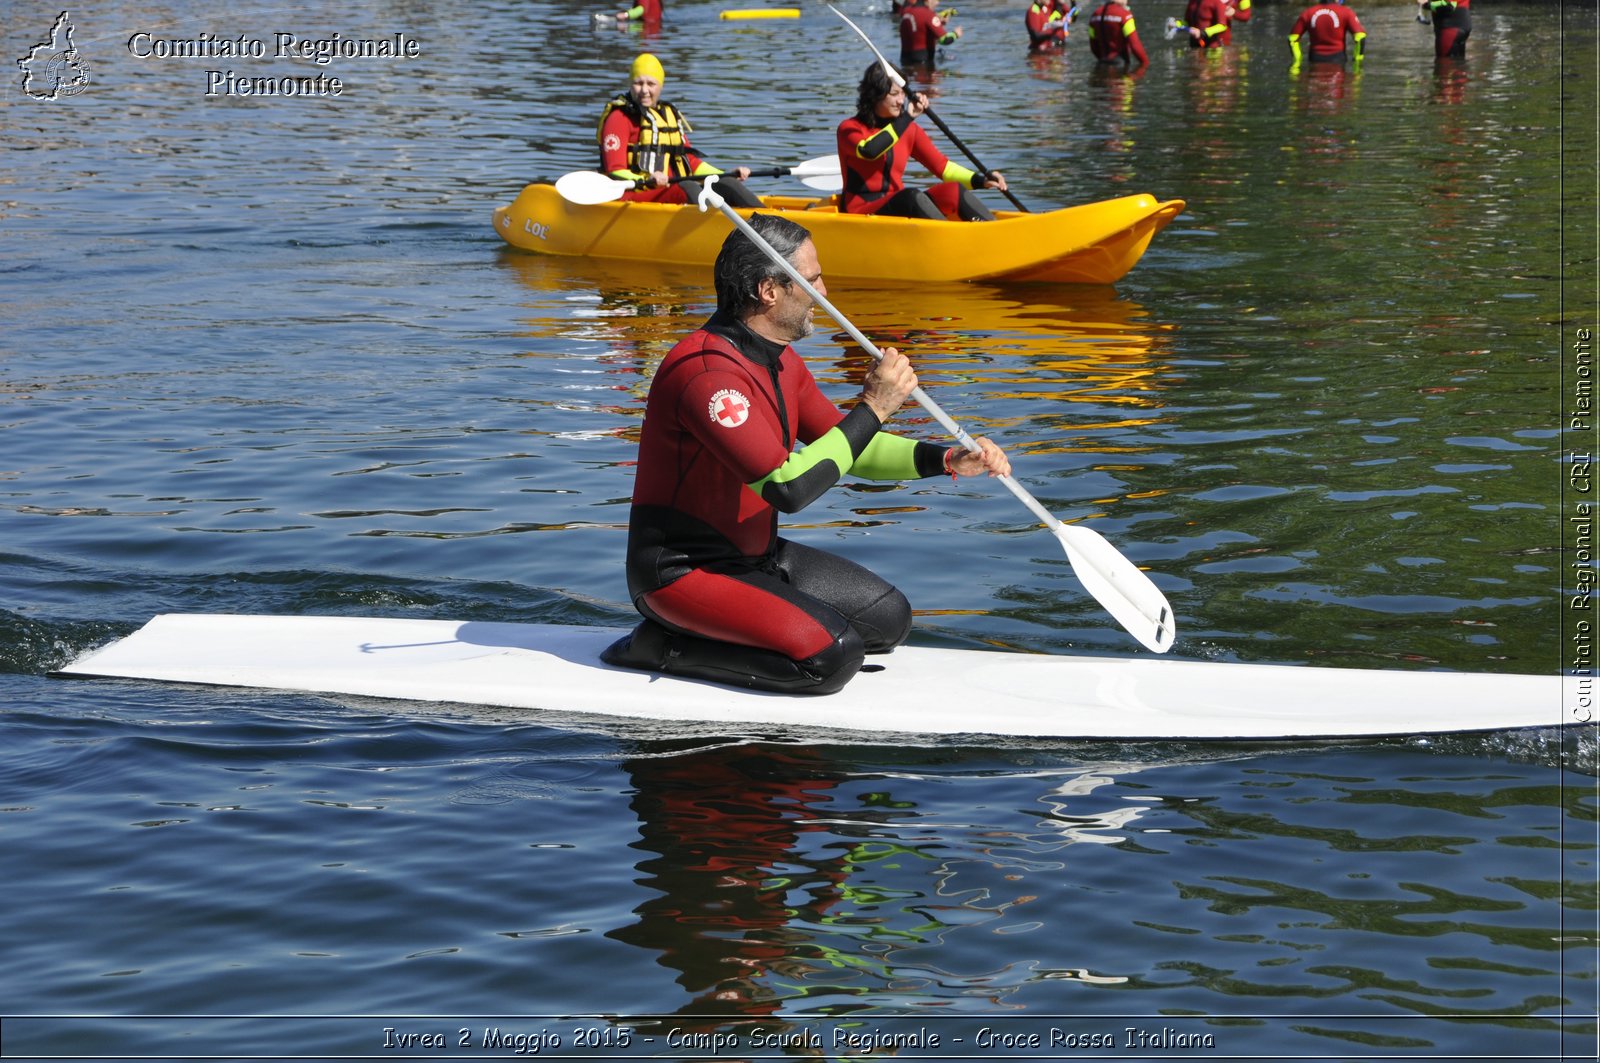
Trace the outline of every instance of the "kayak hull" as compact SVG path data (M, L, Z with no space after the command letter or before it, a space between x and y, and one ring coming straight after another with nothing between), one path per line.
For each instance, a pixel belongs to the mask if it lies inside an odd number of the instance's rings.
M1060 283L1113 284L1140 260L1152 238L1185 208L1182 200L1163 201L1141 194L1040 213L997 212L995 223L971 223L841 214L830 199L782 196L763 197L764 210L782 212L811 231L827 277L869 277L889 281L1018 281ZM494 211L494 230L513 247L546 254L641 260L655 263L710 267L731 228L718 211L701 211L695 206L620 201L595 205L573 204L562 198L550 184L530 184L511 203Z
M598 627L382 618L164 613L123 639L89 652L54 674L65 676L136 679L485 706L728 727L822 728L830 733L1018 736L1099 740L1279 740L1451 733L1585 723L1588 711L1576 679L1549 676L1414 672L1141 658L1098 658L909 646L877 657L838 694L821 697L761 693L606 666L598 654L624 630Z

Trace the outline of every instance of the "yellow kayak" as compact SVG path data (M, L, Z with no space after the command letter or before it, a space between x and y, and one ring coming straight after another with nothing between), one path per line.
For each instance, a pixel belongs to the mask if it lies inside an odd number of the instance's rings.
M764 209L788 215L811 231L826 276L870 278L889 281L971 281L982 280L1112 284L1136 264L1153 237L1186 207L1183 200L1160 201L1141 194L1039 213L997 211L995 223L969 223L839 214L835 198L763 196ZM511 203L494 211L495 230L513 247L549 254L640 260L648 262L710 267L732 226L715 210L702 213L697 207L620 201L590 205L570 204L550 184L530 184Z

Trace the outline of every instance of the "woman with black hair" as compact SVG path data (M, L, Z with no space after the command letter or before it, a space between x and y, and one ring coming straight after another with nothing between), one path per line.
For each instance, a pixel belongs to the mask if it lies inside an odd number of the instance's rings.
M949 160L915 121L929 106L926 95L918 92L908 96L903 86L893 82L883 64L875 62L866 69L858 88L857 113L838 126L837 141L844 182L839 208L847 213L876 214L931 219L948 218L969 221L992 221L995 217L971 190L983 187L1006 191L1005 177L997 171L981 175ZM940 183L926 190L906 187L904 172L909 161L914 159L939 178Z

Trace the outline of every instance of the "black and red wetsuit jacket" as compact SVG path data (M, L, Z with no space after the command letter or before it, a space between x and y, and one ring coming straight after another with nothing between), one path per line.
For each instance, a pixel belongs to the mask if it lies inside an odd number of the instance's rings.
M1142 64L1148 64L1148 57L1137 34L1134 16L1130 9L1115 0L1107 0L1089 16L1089 45L1092 53L1101 62L1121 62L1130 64L1135 60Z
M630 596L635 600L697 569L720 564L760 566L777 546L778 513L795 513L817 500L847 472L877 480L913 479L942 473L946 448L885 433L872 409L863 402L844 413L823 395L804 362L791 346L776 344L755 334L738 321L719 313L672 348L655 373L647 399L629 527L627 573Z
M1231 12L1224 0L1189 0L1186 10L1185 21L1187 27L1201 31L1198 42L1191 37L1191 43L1194 47L1207 48L1222 47L1231 42Z
M1064 43L1068 32L1067 13L1059 8L1054 0L1034 0L1025 15L1025 23L1029 36L1029 47L1031 52L1049 52L1059 50Z
M1341 3L1326 2L1313 5L1300 13L1290 32L1290 42L1297 42L1304 34L1310 37L1310 51L1313 58L1343 55L1346 50L1346 35L1352 36L1358 41L1365 37L1365 30L1355 12Z
M661 0L638 0L627 11L628 19L642 21L648 24L659 25L662 20L663 8Z
M901 43L901 65L933 63L938 47L952 43L956 39L955 34L947 29L938 13L924 4L916 3L904 7L900 15L899 28Z
M915 159L942 181L951 181L968 188L973 187L974 172L950 161L934 144L929 136L907 111L883 126L875 127L854 116L841 123L836 132L836 140L843 178L840 208L847 213L875 213L905 187L905 170L909 161Z
M620 180L639 181L658 169L673 177L701 176L722 172L695 155L688 139L689 123L671 103L659 100L654 108L644 109L629 92L608 102L598 131L601 172ZM623 193L622 200L683 204L688 200L680 186L668 184L658 188L634 188Z

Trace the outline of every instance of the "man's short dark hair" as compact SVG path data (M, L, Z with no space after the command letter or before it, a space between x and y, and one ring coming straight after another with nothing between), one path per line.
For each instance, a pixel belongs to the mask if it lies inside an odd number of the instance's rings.
M725 240L715 262L714 277L719 312L739 316L760 306L760 284L770 277L787 286L793 281L773 259L740 229L736 228ZM811 237L808 229L786 218L768 214L754 214L749 219L752 228L792 266L796 251Z

